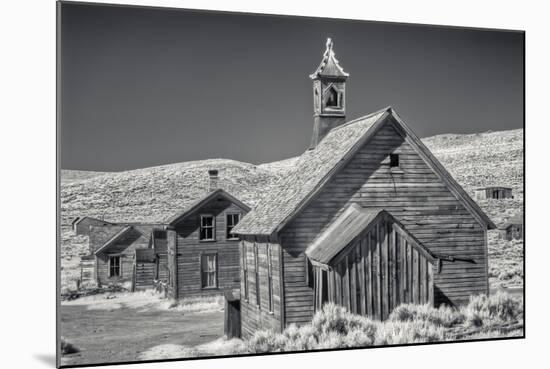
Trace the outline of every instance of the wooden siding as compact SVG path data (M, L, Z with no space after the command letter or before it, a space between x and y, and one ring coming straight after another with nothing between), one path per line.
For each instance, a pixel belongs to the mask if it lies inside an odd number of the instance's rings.
M239 288L239 240L226 240L226 213L240 213L243 217L246 211L224 198L214 198L194 213L188 216L175 227L177 238L176 242L177 246L177 296L180 298L193 295L203 295L222 294L225 289ZM202 288L201 271L201 256L205 253L217 253L217 288ZM199 241L200 223L200 214L209 214L215 216L215 241ZM167 246L170 247L170 239Z
M259 239L255 242L254 238L246 238L240 243L241 251L245 253L243 258L241 253L241 284L240 288L241 308L241 333L244 338L248 338L256 331L262 329L277 331L281 331L281 316L282 312L281 307L281 272L280 256L281 252L280 245L275 242L270 242L265 238ZM268 254L271 256L272 297L272 311L269 310L269 296L268 277L269 273ZM244 283L244 268L243 261L247 263L248 296L246 295ZM255 246L257 249L257 261L259 276L259 285L256 289L256 269L254 251ZM260 293L260 305L257 305L257 289Z
M486 232L473 216L449 190L444 183L430 168L401 134L391 124L386 124L355 156L344 168L331 179L314 199L278 234L283 251L285 306L286 325L293 323L305 323L311 320L313 313L313 290L306 284L305 249L349 204L356 203L366 208L383 208L392 214L413 235L434 254L444 254L454 256L456 261L443 261L440 274L434 275L435 303L459 304L467 301L470 295L488 292ZM389 153L399 154L399 170L389 169Z
M372 225L369 230L347 246L327 267L315 267L315 310L319 309L324 302L333 302L343 306L353 313L368 316L374 319L383 320L387 319L392 310L401 303L433 304L433 275L432 264L436 261L428 255L422 247L409 237L403 234L391 220L381 216L378 222Z
M119 283L131 282L133 277L134 261L135 248L147 248L150 240L134 229L118 240L104 253L97 254L96 263L96 275L98 284L103 285ZM121 275L118 277L109 277L109 259L110 255L121 255Z

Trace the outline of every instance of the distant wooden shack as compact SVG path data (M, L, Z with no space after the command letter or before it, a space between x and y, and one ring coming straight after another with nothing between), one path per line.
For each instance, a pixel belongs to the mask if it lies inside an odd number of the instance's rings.
M239 238L231 233L233 229L250 208L232 195L222 189L217 189L208 193L180 213L175 214L168 220L167 231L167 254L169 297L180 298L197 295L210 295L223 294L225 290L239 288ZM217 180L217 172L211 174L211 182L215 184Z
M386 318L393 307L403 302L456 305L467 302L472 295L488 292L488 271L487 230L497 227L452 177L391 107L345 123L345 83L347 75L338 64L329 39L320 67L312 74L314 93L314 128L310 149L303 153L292 170L244 217L233 231L241 237L241 333L246 338L262 328L280 331L291 324L307 324L326 301L331 301L346 307L352 312L380 319Z
M508 187L496 186L491 186L487 187L483 187L475 189L475 200L497 199L501 199L514 198L512 193L512 189Z
M77 235L84 235L89 236L90 232L90 226L101 226L114 225L114 223L108 222L104 220L99 219L87 216L78 217L73 220L72 225L73 232Z
M507 221L501 228L501 233L502 237L508 240L512 240L514 239L518 240L524 238L524 220L523 213L515 215L509 219Z

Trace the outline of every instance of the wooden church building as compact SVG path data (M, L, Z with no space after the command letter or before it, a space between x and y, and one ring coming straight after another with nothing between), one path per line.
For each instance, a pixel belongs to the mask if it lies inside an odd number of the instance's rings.
M445 169L392 107L346 122L346 83L349 76L337 62L330 38L320 65L313 74L314 120L311 144L273 192L266 194L232 231L241 237L241 284L240 288L242 335L248 337L259 329L281 330L293 323L302 324L310 321L315 311L328 301L343 305L353 312L384 320L394 307L403 302L457 305L466 302L471 295L488 292L487 230L495 228L494 224Z

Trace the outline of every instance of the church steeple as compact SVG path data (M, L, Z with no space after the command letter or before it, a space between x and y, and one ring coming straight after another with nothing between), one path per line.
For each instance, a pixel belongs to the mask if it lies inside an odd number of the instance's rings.
M314 148L330 130L340 125L345 122L345 84L349 74L345 72L336 59L331 38L327 38L326 49L323 55L322 61L316 70L310 77L313 81L314 115L314 125L313 134L310 147Z

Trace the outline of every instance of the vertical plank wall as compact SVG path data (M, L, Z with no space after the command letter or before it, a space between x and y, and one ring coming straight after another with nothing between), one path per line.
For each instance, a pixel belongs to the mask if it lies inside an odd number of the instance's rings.
M433 272L432 265L422 253L418 251L418 246L411 244L393 229L392 224L383 219L363 237L353 243L328 271L328 291L327 300L346 307L351 312L381 320L387 319L392 310L401 303L413 303L418 304L433 303ZM316 296L319 292L319 272L316 276ZM316 301L316 306L320 307L318 295Z
M282 305L281 288L281 272L280 257L281 249L279 244L275 242L270 242L266 239L255 240L252 238L246 238L241 241L241 255L241 286L240 290L241 310L241 333L244 338L250 337L255 331L262 329L280 331L281 329L281 309ZM269 310L268 279L268 248L270 248L272 273L273 297L272 311ZM256 269L254 252L254 248L257 248L259 283L260 299L260 304L257 306L256 283ZM248 287L245 289L245 282L244 267L243 263L246 263ZM248 289L248 295L245 293Z

